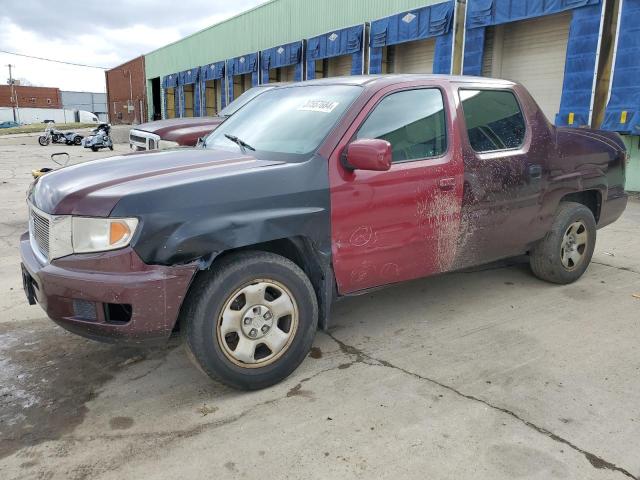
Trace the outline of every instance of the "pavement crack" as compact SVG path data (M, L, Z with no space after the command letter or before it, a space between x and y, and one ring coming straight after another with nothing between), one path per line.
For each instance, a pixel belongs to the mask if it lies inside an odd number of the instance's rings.
M627 470L612 463L607 461L600 457L579 447L568 440L543 427L537 425L530 421L523 418L515 412L504 407L494 405L488 401L470 394L466 394L449 385L443 383L439 381L410 371L386 361L374 357L351 345L349 345L335 337L330 332L325 332L339 347L344 354L357 357L354 363L368 363L364 360L370 360L381 366L399 371L407 375L433 384L449 391L463 398L480 403L494 410L510 416L526 426L547 437L557 442L565 445L584 456L595 469L604 469L621 473L627 477L636 480L640 480L640 477L634 475Z
M601 262L593 261L593 259L591 263L603 266L605 266L619 270L640 275L640 272L632 269L628 267L622 267L609 264Z

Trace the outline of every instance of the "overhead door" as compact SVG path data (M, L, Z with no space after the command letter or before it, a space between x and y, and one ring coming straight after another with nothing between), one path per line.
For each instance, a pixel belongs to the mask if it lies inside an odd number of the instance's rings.
M340 56L327 59L327 76L330 77L343 76L347 76L351 75L352 65L352 55L344 55Z
M278 82L295 82L296 65L288 65L290 66L275 68L269 70L269 83Z
M393 73L420 73L429 74L433 72L433 63L435 51L435 38L430 38L425 40L415 41L403 43L393 46Z
M221 80L210 80L205 82L205 94L206 116L215 116L219 112L221 105L221 95L222 93Z
M170 87L165 89L166 103L166 110L165 114L166 118L172 119L176 117L175 106L175 88Z
M483 67L492 71L490 76L516 81L523 84L533 96L549 120L553 122L559 110L563 84L569 29L572 12L563 13L524 21L510 23L494 27L492 38L488 38L492 48L486 49ZM491 61L486 57L491 55Z
M184 85L184 117L194 117L194 84L189 85Z

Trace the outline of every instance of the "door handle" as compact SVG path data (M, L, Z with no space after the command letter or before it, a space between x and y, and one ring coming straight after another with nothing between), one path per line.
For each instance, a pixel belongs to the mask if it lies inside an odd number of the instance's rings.
M542 167L539 165L532 164L534 165L529 165L528 169L529 177L532 180L537 180L541 179L542 175Z
M452 177L448 177L450 178L443 178L439 180L438 185L441 190L451 190L455 188L456 183L456 179Z

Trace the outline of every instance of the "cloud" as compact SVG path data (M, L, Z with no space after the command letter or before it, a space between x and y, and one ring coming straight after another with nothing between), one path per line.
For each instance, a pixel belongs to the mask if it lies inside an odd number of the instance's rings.
M182 0L177 5L166 2L162 4L156 0L111 0L107 3L61 0L54 4L40 0L2 0L3 6L0 12L0 44L3 50L66 61L110 68L228 18L260 3L265 0ZM25 78L35 85L56 86L64 90L105 91L103 71L69 66L29 59L0 53L0 65L15 64L15 76Z

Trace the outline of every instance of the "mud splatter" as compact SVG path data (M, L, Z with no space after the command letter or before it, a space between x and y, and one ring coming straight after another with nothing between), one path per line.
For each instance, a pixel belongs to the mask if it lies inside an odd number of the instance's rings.
M454 191L434 191L430 189L426 191L417 190L416 215L418 223L418 228L425 243L424 261L428 264L432 264L434 271L443 272L450 270L455 260L459 242L461 205ZM436 252L432 251L435 246Z
M308 356L314 359L318 359L322 358L323 355L321 349L318 347L312 347Z

